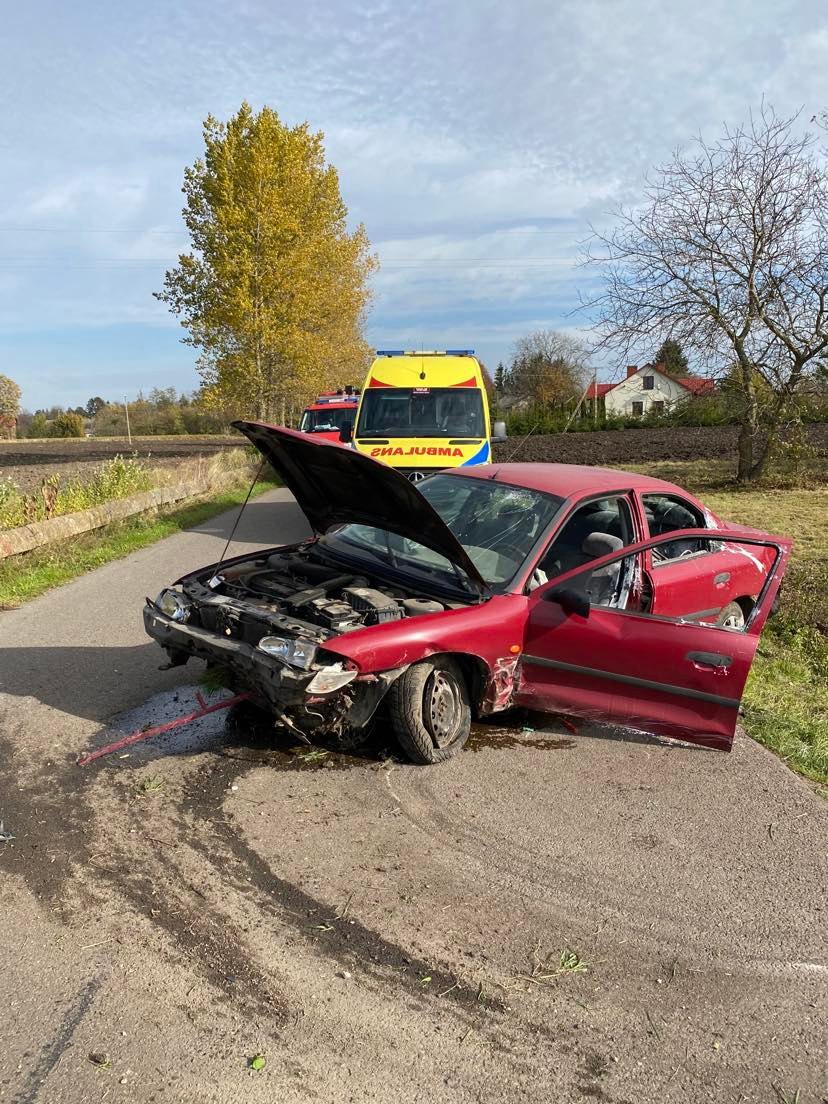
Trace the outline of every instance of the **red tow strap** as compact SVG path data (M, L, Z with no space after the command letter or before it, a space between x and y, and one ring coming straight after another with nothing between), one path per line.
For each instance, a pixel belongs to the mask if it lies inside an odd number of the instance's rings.
M198 710L169 722L139 731L118 741L80 757L78 761L78 766L84 766L98 759L137 743L154 737L218 711L224 710L244 701L251 699L252 695L248 693L239 694L227 699L208 705L199 691L195 694L199 705Z

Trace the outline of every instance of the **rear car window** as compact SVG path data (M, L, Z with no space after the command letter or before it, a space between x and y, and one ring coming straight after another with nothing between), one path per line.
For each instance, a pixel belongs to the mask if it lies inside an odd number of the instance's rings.
M675 531L707 527L703 513L690 503L678 496L663 494L646 494L641 497L650 536L659 536ZM694 555L711 550L711 542L696 539L680 540L659 546L652 554L653 565Z

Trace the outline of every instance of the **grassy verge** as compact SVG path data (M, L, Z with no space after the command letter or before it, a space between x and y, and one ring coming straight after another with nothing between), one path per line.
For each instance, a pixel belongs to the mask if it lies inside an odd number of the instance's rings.
M744 696L743 726L749 735L775 752L793 769L827 788L828 784L828 699L825 688L828 684L828 637L812 627L796 627L781 614L765 630Z
M242 502L247 492L247 487L242 485L168 512L155 512L136 516L60 543L0 562L0 609L13 608L92 569L125 556L170 535L192 527ZM260 481L255 485L251 498L273 488L274 482Z
M704 463L638 465L637 470L673 481L695 492L719 517L794 538L793 558L782 588L779 614L768 620L744 695L742 724L749 735L778 754L791 768L824 786L828 785L828 573L828 488L823 481L810 487L742 489L722 485L722 472Z
M228 473L243 473L257 457L251 448L241 447L227 450L209 458L197 457L161 467L151 467L148 459L128 458L119 455L104 461L84 477L65 480L60 469L44 477L35 492L22 492L11 477L0 477L0 529L10 529L92 507L165 485L195 481L213 481Z

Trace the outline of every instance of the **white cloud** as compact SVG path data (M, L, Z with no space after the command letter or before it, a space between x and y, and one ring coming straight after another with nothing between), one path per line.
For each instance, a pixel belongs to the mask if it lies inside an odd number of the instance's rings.
M151 295L186 238L179 237L182 169L200 152L201 122L209 111L224 118L244 99L275 106L286 120L322 129L354 220L364 222L383 259L370 333L444 333L465 343L485 343L488 361L504 357L514 337L537 324L571 326L570 310L589 275L571 263L589 220L602 220L618 202L636 203L645 170L697 133L716 135L724 122L739 122L764 96L784 112L803 106L805 118L828 105L828 10L815 0L695 0L694 5L656 4L654 0L521 0L508 6L500 0L319 0L300 6L281 0L133 0L108 8L35 0L6 12L0 52L0 89L6 108L0 140L0 322L19 332L132 323L175 329Z

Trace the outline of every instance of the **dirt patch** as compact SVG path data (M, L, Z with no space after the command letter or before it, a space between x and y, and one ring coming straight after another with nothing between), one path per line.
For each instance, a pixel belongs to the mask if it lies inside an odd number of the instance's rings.
M638 464L647 462L705 460L735 461L738 426L675 427L630 429L531 436L522 440L518 436L494 445L494 461L499 462L547 462L595 465ZM810 442L823 453L828 452L828 424L816 424L809 427Z

